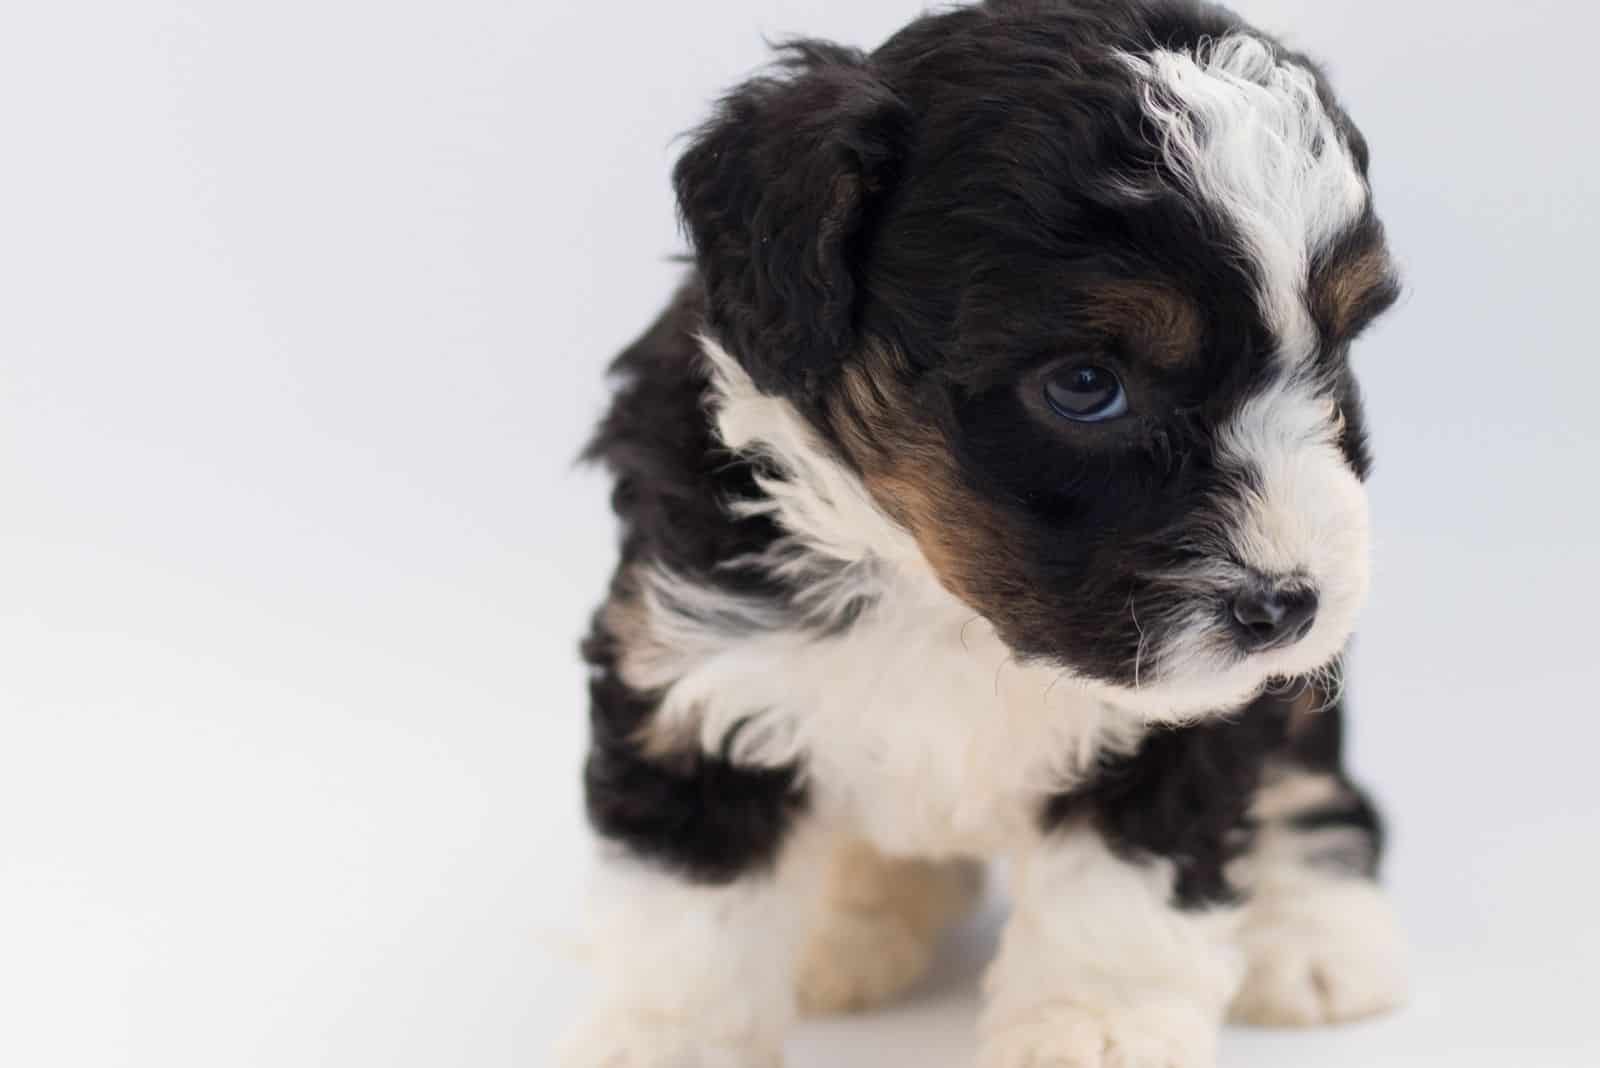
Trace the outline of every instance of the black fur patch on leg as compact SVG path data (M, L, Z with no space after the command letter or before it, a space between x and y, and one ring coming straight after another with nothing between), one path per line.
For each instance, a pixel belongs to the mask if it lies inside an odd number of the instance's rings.
M772 866L791 825L805 808L806 798L797 768L757 769L739 767L722 755L710 755L695 749L660 757L645 750L640 734L655 710L655 701L630 689L615 673L615 650L609 637L599 630L585 645L585 653L596 670L591 682L591 749L583 774L589 822L602 837L623 846L634 855L660 864L697 882L721 885Z
M1311 684L1292 696L1276 698L1287 725L1287 744L1274 762L1278 773L1326 775L1335 780L1338 789L1333 799L1309 806L1283 817L1292 830L1310 836L1320 832L1339 830L1351 832L1350 841L1323 860L1369 878L1377 877L1386 845L1387 832L1382 815L1370 796L1349 775L1345 767L1345 712L1342 699L1331 698L1327 690Z
M1047 831L1086 817L1116 851L1131 858L1163 858L1176 865L1175 904L1188 909L1235 901L1237 894L1226 878L1225 867L1249 845L1248 811L1271 752L1282 744L1285 726L1273 710L1256 702L1229 721L1155 729L1134 754L1109 761L1091 783L1049 801L1042 820Z
M1308 834L1336 828L1357 833L1325 860L1369 876L1375 875L1383 843L1383 826L1376 808L1343 770L1343 706L1319 685L1306 681L1260 697L1225 721L1154 730L1134 754L1108 762L1092 782L1048 802L1042 821L1048 831L1085 818L1124 856L1169 859L1176 867L1175 899L1179 907L1194 908L1238 899L1225 871L1230 862L1248 852L1258 829L1250 811L1263 784L1280 775L1327 775L1337 782L1336 796L1279 818L1295 831ZM1313 848L1307 863L1320 862Z

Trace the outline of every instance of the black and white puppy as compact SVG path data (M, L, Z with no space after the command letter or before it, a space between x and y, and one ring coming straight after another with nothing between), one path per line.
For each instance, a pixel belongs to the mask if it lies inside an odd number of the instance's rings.
M975 900L981 859L1008 858L1015 909L987 983L980 1061L987 1068L1190 1068L1212 1064L1223 1019L1304 1026L1367 1016L1401 1000L1400 937L1374 879L1380 843L1375 811L1342 771L1339 664L1368 585L1367 451L1349 344L1398 292L1367 183L1368 149L1312 63L1222 9L1185 0L998 0L919 19L871 54L815 41L788 45L774 70L732 91L682 156L674 180L694 253L694 274L656 325L616 361L617 395L589 451L615 474L623 560L584 651L593 671L587 808L604 848L603 995L564 1055L572 1068L764 1068L777 1064L794 1009L854 1009L895 995L917 979L940 932Z

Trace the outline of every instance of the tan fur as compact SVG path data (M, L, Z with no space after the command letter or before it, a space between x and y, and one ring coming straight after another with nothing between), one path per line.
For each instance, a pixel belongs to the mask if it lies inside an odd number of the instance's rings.
M859 841L842 847L834 861L821 921L802 954L797 981L801 1009L811 1013L853 1012L871 1008L904 993L928 970L942 931L965 915L978 898L982 883L981 868L977 863L899 860L886 857Z
M1166 286L1136 281L1128 281L1096 287L1087 294L1080 316L1088 326L1130 346L1140 355L1163 367L1177 367L1200 356L1205 327L1198 308L1188 297Z
M1268 770L1261 788L1254 799L1251 811L1252 818L1261 823L1286 821L1298 814L1337 802L1347 797L1348 793L1336 777L1330 774L1311 774L1295 769L1276 767Z
M612 593L602 609L603 629L625 654L630 650L647 646L652 642L648 611L638 592L638 584L630 570L616 580Z
M641 586L631 569L618 577L609 599L601 610L603 629L621 652L620 662L625 677L638 677L641 664L647 663L651 657L660 655L660 642L652 627L649 607L641 594ZM673 759L692 751L694 740L693 731L661 724L652 716L641 729L637 740L647 754L659 759Z
M1335 337L1344 337L1359 318L1364 304L1374 293L1390 284L1394 269L1386 250L1381 246L1374 246L1348 258L1341 258L1316 274L1311 283L1310 300L1313 313L1322 328Z
M1006 580L1010 540L1006 535L1003 518L962 483L950 447L937 428L918 416L921 407L910 398L909 374L899 353L874 345L846 369L827 413L851 461L861 470L867 488L883 509L909 531L944 586L968 605L980 607L999 602L1009 593L1024 597L1026 590L1008 590Z
M672 674L671 664L680 651L661 625L659 609L653 609L648 574L645 570L635 567L622 572L615 582L609 599L601 610L603 629L619 650L619 669L625 680L643 693L658 689L662 676ZM640 727L634 739L646 755L666 763L681 763L693 760L698 748L694 721L650 716Z

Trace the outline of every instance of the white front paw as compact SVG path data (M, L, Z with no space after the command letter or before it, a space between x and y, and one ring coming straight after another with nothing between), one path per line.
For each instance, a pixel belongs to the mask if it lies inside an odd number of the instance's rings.
M1391 953L1375 952L1373 947L1322 941L1298 932L1284 934L1281 944L1263 949L1256 957L1230 1014L1236 1021L1262 1027L1313 1027L1355 1021L1387 1013L1404 1005L1407 985L1403 968Z
M560 1047L556 1062L559 1068L781 1068L782 1058L779 1052L746 1044L719 1043L694 1034L686 1029L643 1017L637 1019L609 1016L595 1019L575 1031Z
M1311 1027L1359 1020L1388 1012L1404 1004L1407 984L1403 941L1389 904L1375 885L1353 883L1282 903L1262 902L1263 915L1254 918L1246 931L1245 946L1249 961L1248 974L1230 1012L1237 1022L1266 1027Z
M1214 1068L1218 1025L1195 1011L1166 1009L1141 1011L1133 1007L1108 1009L1068 1004L1044 1006L1027 1016L987 1029L980 1057L980 1068Z

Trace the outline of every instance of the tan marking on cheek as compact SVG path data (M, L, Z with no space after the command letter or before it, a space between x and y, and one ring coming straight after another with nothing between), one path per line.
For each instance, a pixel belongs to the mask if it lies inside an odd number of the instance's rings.
M944 585L969 605L981 606L993 576L980 579L975 570L976 560L997 560L997 517L962 484L949 448L938 430L921 417L911 397L903 364L894 354L871 350L846 370L840 390L829 407L829 417L845 450L861 471L869 491L884 509L911 534Z
M1393 266L1385 248L1373 247L1328 266L1313 279L1310 297L1313 314L1322 328L1337 338L1347 335L1363 316L1373 298L1390 291L1395 283Z
M1182 293L1163 285L1140 282L1117 282L1096 287L1089 292L1080 313L1082 320L1093 329L1131 344L1137 353L1164 367L1177 368L1199 358L1204 340L1204 324L1198 306Z
M986 548L981 532L981 523L970 521L973 517L960 500L941 495L922 481L920 477L934 477L932 471L925 471L922 476L899 470L890 473L868 476L869 490L900 514L900 520L912 534L923 554L947 588L968 604L976 606L982 602L981 590L971 581L971 562L983 558Z

